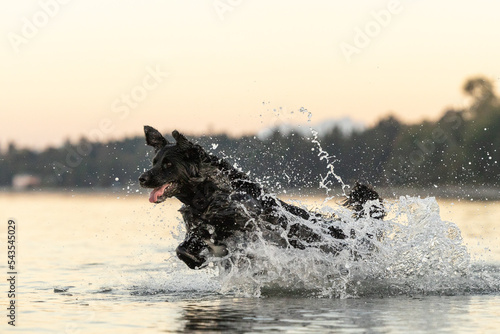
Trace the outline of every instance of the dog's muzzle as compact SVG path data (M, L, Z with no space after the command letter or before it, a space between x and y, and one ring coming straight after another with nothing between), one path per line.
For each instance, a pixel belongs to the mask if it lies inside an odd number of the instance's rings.
M140 185L145 188L149 188L152 189L149 200L152 203L160 203L166 200L167 198L172 197L178 192L179 186L176 182L168 182L158 185L157 181L153 180L155 179L151 177L151 171L146 171L148 172L143 173L139 178Z

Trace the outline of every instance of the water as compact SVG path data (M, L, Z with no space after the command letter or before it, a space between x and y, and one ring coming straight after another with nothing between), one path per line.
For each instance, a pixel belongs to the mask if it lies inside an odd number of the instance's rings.
M498 222L500 218L500 202L439 201L406 197L389 200L388 217L374 228L368 219L351 226L361 230L382 229L384 237L375 241L376 250L357 259L349 252L333 257L314 251L284 250L260 243L248 251L259 255L251 265L240 264L230 272L220 273L216 263L203 270L192 271L176 258L174 250L183 235L177 201L172 199L161 205L150 205L148 196L87 193L43 193L0 194L0 208L3 224L0 243L6 245L7 218L14 218L18 226L18 310L16 331L23 333L166 333L189 332L280 333L359 332L386 333L409 332L496 333L500 327L500 256ZM6 320L7 297L3 292L0 302L4 313L0 332L12 331ZM321 199L300 198L301 203L316 207L323 206ZM331 200L325 210L348 215ZM0 268L2 283L7 272L6 261L1 261Z

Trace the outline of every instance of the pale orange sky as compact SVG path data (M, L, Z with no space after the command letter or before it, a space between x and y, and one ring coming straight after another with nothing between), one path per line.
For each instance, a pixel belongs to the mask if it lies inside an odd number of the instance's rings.
M457 0L346 1L184 0L145 0L42 0L37 1L0 1L0 78L1 146L12 140L21 146L38 148L61 144L67 137L74 141L82 136L95 136L107 139L142 133L142 125L149 124L165 132L174 129L196 134L225 131L234 134L249 133L283 122L303 123L308 119L297 112L303 106L313 113L313 122L346 116L370 124L391 113L408 122L437 118L446 107L459 107L465 104L461 88L466 78L480 74L494 80L497 86L500 79L500 19L500 2L492 0L467 1ZM281 108L280 116L272 110Z

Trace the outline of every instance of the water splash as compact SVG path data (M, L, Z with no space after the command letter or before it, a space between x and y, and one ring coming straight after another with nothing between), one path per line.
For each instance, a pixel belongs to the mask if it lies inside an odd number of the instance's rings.
M297 294L315 297L327 297L344 298L364 296L387 296L401 294L451 294L462 293L470 290L472 277L476 280L475 288L488 286L493 289L499 289L499 284L493 284L485 277L480 277L471 270L470 257L459 230L455 224L441 220L438 205L434 198L423 198L401 197L398 201L387 203L388 217L383 221L366 217L358 220L353 219L350 211L343 208L334 209L328 208L343 220L345 233L354 230L356 236L345 240L335 239L328 235L323 236L327 242L340 244L344 248L337 254L324 252L318 247L311 247L304 250L278 247L261 237L255 241L246 245L219 266L222 293L234 293L245 296L254 296L284 294ZM378 236L367 241L366 235ZM303 220L301 224L311 224Z
M341 183L344 196L348 187L335 172L334 165L337 160L322 148L317 131L310 127L312 135L311 141L315 146L320 161L326 162L327 173L322 177L318 187L325 190L324 206L320 211L328 217L337 217L342 223L342 229L345 235L351 235L351 238L341 240L333 238L328 232L328 223L315 223L295 217L287 217L295 224L302 224L322 234L322 244L314 244L305 249L278 246L266 239L265 232L257 229L256 236L251 242L246 241L242 247L234 247L235 251L224 260L214 259L219 271L217 276L223 293L232 293L244 296L283 295L297 295L313 297L345 298L367 296L388 296L402 294L458 294L473 291L500 291L499 275L493 270L479 270L471 265L470 256L461 236L459 228L454 224L441 219L437 202L434 198L401 197L397 200L384 203L388 214L384 221L366 217L356 219L352 217L352 211L340 206L326 206L327 202L334 198L331 194L334 182ZM301 107L300 113L307 115L308 123L312 120L312 113ZM284 228L280 236L285 239L288 232ZM369 207L373 203L367 202L365 212L370 212ZM334 252L324 252L328 248L338 250ZM282 215L289 214L283 209Z
M369 296L384 296L424 294L500 293L500 273L497 267L473 266L459 229L455 224L441 220L438 203L434 198L401 197L397 200L383 203L388 214L383 221L367 217L356 219L352 217L352 211L340 206L328 206L324 204L332 199L332 186L335 181L341 183L344 196L348 187L334 169L335 157L328 154L322 147L316 131L310 127L312 142L318 152L318 159L327 163L327 172L318 186L326 191L321 212L330 217L337 217L341 222L342 231L351 238L337 240L328 233L328 223L316 223L295 217L288 217L293 224L303 224L322 235L321 243L312 244L305 249L279 246L270 239L264 228L257 228L251 238L234 240L231 254L224 258L214 258L212 266L204 269L204 273L191 272L200 291L217 291L225 295L252 296L296 295L311 297L346 298ZM187 290L192 284L184 284L187 268L181 271L177 268L166 274L165 285L155 280L155 291ZM286 227L276 232L287 241ZM302 107L300 113L307 114L309 123L313 115ZM369 207L373 203L367 202L365 212L370 212ZM285 209L278 214L290 215ZM150 287L152 281L148 281L143 286ZM266 226L265 221L255 226Z
M318 152L317 156L318 156L320 161L325 161L327 165L327 172L325 176L320 175L320 179L319 188L326 190L326 197L324 203L329 201L335 197L329 194L332 192L331 185L334 183L329 179L332 177L338 181L341 184L342 188L343 195L347 197L346 188L350 187L345 184L340 176L335 173L334 167L334 163L338 161L334 156L330 156L322 147L318 137L318 132L310 126L309 128L313 136L311 142L315 145ZM308 122L309 124L312 119L312 113L302 107L299 111L304 114L307 114Z

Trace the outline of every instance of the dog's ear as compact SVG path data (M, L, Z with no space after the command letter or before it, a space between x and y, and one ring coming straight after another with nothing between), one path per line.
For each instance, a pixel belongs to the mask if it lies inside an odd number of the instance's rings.
M152 127L145 125L144 129L146 140L147 145L152 146L155 150L156 153L158 151L169 143L161 134L160 132Z
M182 149L187 158L194 159L194 161L204 160L208 158L208 156L201 146L190 141L183 135L176 130L171 133L177 143L175 144L181 149ZM195 171L191 170L191 175L196 175L199 174Z
M180 148L187 149L191 148L194 146L185 136L181 134L176 130L175 129L172 133L173 138L176 140L177 144Z

